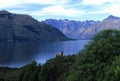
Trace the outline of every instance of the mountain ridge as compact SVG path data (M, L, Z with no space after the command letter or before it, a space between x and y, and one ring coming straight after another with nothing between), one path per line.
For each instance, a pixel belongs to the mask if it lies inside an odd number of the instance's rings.
M120 18L112 15L109 16L103 20L101 21L88 20L84 21L79 21L64 19L64 20L48 19L44 20L46 21L41 21L44 22L53 26L63 32L68 38L79 39L90 39L98 32L102 30L109 29L115 29L120 30L120 23L119 25L120 21ZM65 22L66 21L68 22Z
M0 12L0 41L44 41L42 42L49 41L54 41L67 40L67 38L62 32L55 28L50 25L46 24L47 23L40 22L28 15L24 14L14 14L4 10L3 10L1 11Z

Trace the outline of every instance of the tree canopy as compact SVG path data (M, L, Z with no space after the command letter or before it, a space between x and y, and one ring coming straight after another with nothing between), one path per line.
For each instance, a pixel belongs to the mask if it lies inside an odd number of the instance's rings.
M115 64L116 63L115 59L120 56L120 31L116 30L105 30L103 31L102 31L95 35L92 40L87 44L89 45L86 45L84 49L78 53L79 55L79 56L76 60L75 64L71 67L74 67L72 68L70 73L67 79L67 81L110 81L105 79L110 77L105 76L105 75L109 75L110 76L107 71L111 71L106 69L108 68L105 67L111 67L115 60ZM119 75L120 77L120 72L117 76ZM117 71L119 72L119 70L114 70ZM110 80L113 81L115 80ZM119 60L118 58L117 60Z

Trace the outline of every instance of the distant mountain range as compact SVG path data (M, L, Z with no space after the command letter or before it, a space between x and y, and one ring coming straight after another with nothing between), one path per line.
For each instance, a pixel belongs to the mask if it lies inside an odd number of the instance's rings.
M5 10L1 11L0 12L0 41L34 41L34 40L47 42L48 41L54 41L67 40L67 37L61 32L57 29L45 23L37 21L37 20L28 15L13 14L7 11L3 11Z
M115 29L120 30L120 18L118 17L117 17L110 15L110 16L102 21L87 20L85 21L77 21L64 19L64 20L48 19L44 21L41 21L46 23L53 26L63 32L68 38L77 39L90 39L98 32L102 30L109 29Z

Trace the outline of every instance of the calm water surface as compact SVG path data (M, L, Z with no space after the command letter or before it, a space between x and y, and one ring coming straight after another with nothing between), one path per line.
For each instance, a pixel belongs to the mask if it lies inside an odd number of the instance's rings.
M39 63L43 63L47 60L51 58L54 58L56 54L62 51L64 51L64 55L76 54L78 52L82 49L83 49L84 45L88 43L89 40L75 40L73 41L64 41L58 42L46 43L30 42L0 42L0 66L4 66L19 67L23 66L29 63L34 60L38 62Z

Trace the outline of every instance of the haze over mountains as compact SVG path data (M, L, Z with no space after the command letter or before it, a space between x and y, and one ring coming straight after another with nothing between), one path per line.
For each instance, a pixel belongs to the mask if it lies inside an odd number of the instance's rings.
M33 40L42 41L55 41L66 40L67 38L64 34L57 29L53 27L42 22L40 22L28 15L13 14L7 11L3 11L5 10L1 11L0 12L0 42L1 40L4 41L35 41Z
M68 19L63 20L49 19L48 19L44 21L42 21L53 26L56 28L57 28L65 34L68 38L77 39L91 39L93 36L94 35L98 32L102 30L109 29L115 29L120 30L120 18L110 15L110 16L105 19L102 21L97 21L91 20L81 21L67 20Z

